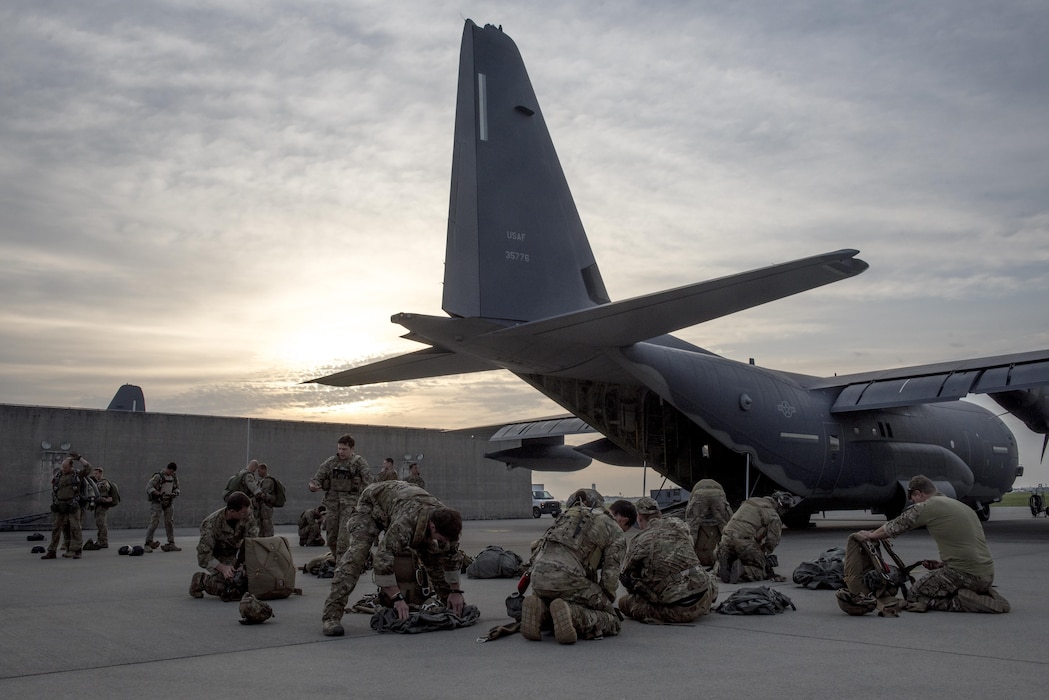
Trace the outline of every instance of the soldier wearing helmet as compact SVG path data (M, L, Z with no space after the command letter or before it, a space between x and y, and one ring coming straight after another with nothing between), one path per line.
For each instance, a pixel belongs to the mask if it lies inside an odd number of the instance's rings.
M767 580L782 582L786 578L776 574L770 557L780 541L782 528L782 515L797 505L800 499L786 491L777 491L768 496L750 498L743 502L726 525L717 549L718 573L724 583L734 583Z

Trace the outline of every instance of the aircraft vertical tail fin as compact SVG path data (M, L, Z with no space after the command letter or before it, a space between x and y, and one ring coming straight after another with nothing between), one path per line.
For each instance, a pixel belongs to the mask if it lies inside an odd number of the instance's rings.
M608 296L519 51L513 41L499 28L489 25L482 28L467 19L461 48L444 284L443 309L454 316L529 321L608 303Z

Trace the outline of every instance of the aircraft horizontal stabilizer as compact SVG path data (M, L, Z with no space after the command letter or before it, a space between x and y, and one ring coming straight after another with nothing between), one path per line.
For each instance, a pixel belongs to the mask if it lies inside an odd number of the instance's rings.
M589 308L515 326L494 332L493 337L505 338L523 336L544 340L601 347L623 347L653 338L857 275L868 268L868 263L856 258L858 250L844 249L652 294Z
M345 387L470 373L499 369L499 367L481 360L447 351L437 347L430 347L419 351L360 366L305 382Z
M957 400L969 394L993 394L1049 385L1049 349L1031 352L939 363L825 378L808 385L810 389L844 387L832 408L832 413L840 413Z

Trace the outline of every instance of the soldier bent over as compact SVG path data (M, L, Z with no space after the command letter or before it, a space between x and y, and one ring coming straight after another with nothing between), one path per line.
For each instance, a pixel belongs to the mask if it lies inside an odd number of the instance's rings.
M385 529L385 535L373 557L374 581L393 602L400 620L408 619L409 607L399 589L394 571L394 562L397 555L413 551L419 556L439 599L457 615L462 614L464 604L463 593L459 588L462 559L457 544L463 527L459 512L448 508L424 490L399 480L380 482L367 486L346 525L347 546L338 563L322 615L323 633L327 636L342 636L344 632L341 622L349 597L363 572L371 549Z

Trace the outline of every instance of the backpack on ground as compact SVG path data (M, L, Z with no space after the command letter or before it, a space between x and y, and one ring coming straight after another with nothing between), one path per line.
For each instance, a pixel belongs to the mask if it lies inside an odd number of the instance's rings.
M287 597L294 593L301 594L301 590L295 588L296 569L287 539L281 535L261 538L246 538L244 542L244 568L247 578L249 592L260 600L267 600Z
M499 546L488 546L474 558L473 562L467 567L466 573L469 578L515 578L520 576L523 561L520 556L509 550L505 550Z
M821 588L837 590L845 587L844 574L844 568L845 548L837 547L826 551L813 561L804 561L794 570L792 578L794 583L810 589L817 589Z
M790 598L778 591L765 586L742 588L736 591L716 608L718 613L733 615L750 615L754 614L771 615L783 612L788 609L797 610Z

